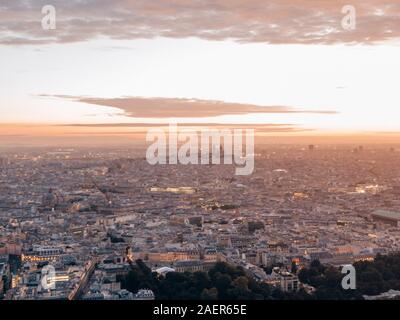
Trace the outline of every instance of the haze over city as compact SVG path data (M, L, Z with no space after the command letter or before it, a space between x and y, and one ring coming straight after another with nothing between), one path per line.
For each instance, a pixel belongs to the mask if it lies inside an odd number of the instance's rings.
M129 313L187 318L191 315L258 315L270 308L272 300L400 300L400 101L398 80L400 72L400 1L370 0L151 0L0 0L0 315L4 314L2 300L112 300L129 300ZM304 309L275 304L281 314ZM105 307L114 314L121 307Z

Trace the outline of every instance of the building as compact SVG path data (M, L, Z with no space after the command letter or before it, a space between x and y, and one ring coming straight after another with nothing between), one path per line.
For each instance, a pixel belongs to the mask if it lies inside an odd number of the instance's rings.
M285 270L281 270L281 269L277 267L278 268L274 268L272 272L268 277L266 281L268 284L279 288L284 292L297 292L300 288L300 283L298 278L296 275Z
M183 260L181 261L176 261L174 265L174 270L175 268L176 272L190 272L205 271L205 266L201 261L197 260Z
M297 292L299 289L299 281L297 276L291 273L287 272L283 273L281 273L280 282L280 286L282 291L287 292Z
M139 289L139 291L133 296L133 300L154 300L155 298L155 296L152 290L148 289Z
M22 254L21 258L23 262L27 262L32 261L32 262L47 261L53 261L59 258L62 253L63 253L63 249L59 247L53 246L44 246L34 245L32 249L24 254Z
M158 275L160 275L164 276L168 273L171 272L175 272L175 269L167 267L160 267L162 268L158 268L154 270Z
M3 276L5 272L5 267L6 267L5 263L0 263L0 296L4 293L5 287L4 289L5 285Z
M22 245L14 243L0 243L0 255L3 254L17 255L21 255L22 249Z
M374 222L378 222L396 227L400 227L400 212L383 210L377 210L371 215Z

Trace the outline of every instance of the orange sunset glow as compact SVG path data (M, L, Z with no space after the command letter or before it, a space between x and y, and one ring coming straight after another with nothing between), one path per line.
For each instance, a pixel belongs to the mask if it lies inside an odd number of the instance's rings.
M290 1L202 1L198 3L158 0L149 5L141 1L120 1L111 4L73 1L68 6L62 1L54 1L58 11L55 29L46 29L40 22L42 1L35 1L29 6L16 1L3 1L0 16L1 91L0 118L2 140L20 140L30 136L47 138L82 136L92 140L94 136L116 137L138 131L128 126L174 122L181 124L212 124L264 127L255 134L263 136L376 136L394 137L400 130L400 113L396 79L400 71L399 26L396 19L400 13L398 5L378 0L354 1L353 12L348 10L344 1L299 1L294 4ZM346 24L354 18L354 23L347 29Z

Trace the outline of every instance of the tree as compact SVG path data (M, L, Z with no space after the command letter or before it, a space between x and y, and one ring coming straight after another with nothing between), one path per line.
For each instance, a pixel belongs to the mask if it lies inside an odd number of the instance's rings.
M292 261L291 268L291 272L294 274L298 273L297 272L297 268L298 270L297 265L295 261Z
M232 280L230 276L226 274L223 274L217 273L215 280L215 286L220 294L220 295L224 295L231 286L231 284ZM220 297L221 299L221 296Z
M205 290L204 288L201 294L201 299L204 300L217 300L218 298L218 289L214 287L213 287L209 289L205 288Z

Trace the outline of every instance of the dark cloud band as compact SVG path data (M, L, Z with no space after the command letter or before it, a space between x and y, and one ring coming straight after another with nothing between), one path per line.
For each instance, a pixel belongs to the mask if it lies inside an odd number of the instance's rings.
M61 95L56 95L52 96L46 95L40 95L43 97L52 97L65 99L100 106L112 107L122 110L122 115L135 118L198 118L213 117L227 115L239 115L255 113L273 113L277 114L300 113L325 114L335 114L335 111L327 110L303 110L285 106L264 106L209 100L192 99L170 98L153 98L133 97L117 98L111 99L99 98L77 97Z
M48 0L23 1L19 0L2 0L0 6L0 44L10 45L33 44L66 43L88 40L103 37L114 39L132 39L162 37L177 38L194 37L211 40L225 40L230 39L241 42L260 42L278 44L300 44L373 43L400 38L400 5L399 1L377 0L341 0L336 1L326 0L173 0L68 0L54 0L50 2L57 8L57 30L43 30L41 26L41 7L48 4ZM343 6L350 4L356 8L357 18L356 30L346 30L342 28L341 22L344 16L341 10Z

